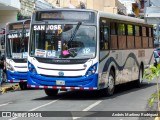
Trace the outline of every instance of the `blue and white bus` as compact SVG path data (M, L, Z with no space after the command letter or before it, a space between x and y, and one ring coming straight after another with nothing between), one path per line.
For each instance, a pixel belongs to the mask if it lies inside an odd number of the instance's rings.
M153 63L153 38L152 25L145 24L143 20L120 15L112 14L107 13L93 10L79 9L54 9L50 10L46 10L34 11L31 22L31 28L29 44L28 65L28 87L37 88L44 88L45 92L48 96L53 96L57 94L59 90L101 90L105 94L111 95L114 93L115 85L116 85L136 80L137 86L140 86L143 76L143 72L146 67Z
M5 67L6 65L6 71L7 81L13 83L13 82L18 83L19 83L21 89L26 89L27 87L27 66L28 48L29 33L30 29L30 20L20 20L20 21L9 23L6 24L6 35L5 46L6 62Z

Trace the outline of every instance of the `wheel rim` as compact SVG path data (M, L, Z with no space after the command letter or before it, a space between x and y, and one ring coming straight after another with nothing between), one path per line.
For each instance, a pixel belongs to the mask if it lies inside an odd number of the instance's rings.
M112 75L110 75L109 77L108 88L109 93L110 92L114 91L114 79Z

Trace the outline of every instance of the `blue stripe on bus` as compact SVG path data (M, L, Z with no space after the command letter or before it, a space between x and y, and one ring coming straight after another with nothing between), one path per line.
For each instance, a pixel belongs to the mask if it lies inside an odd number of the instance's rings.
M133 58L136 63L138 67L140 66L135 54L134 53L130 53L127 57L125 63L124 61L124 65L121 66L119 65L118 64L114 58L112 57L109 58L106 62L104 66L103 71L104 72L108 71L109 65L112 63L110 62L114 62L115 63L117 68L118 68L119 71L123 70L126 64L128 59L131 58Z
M26 80L27 78L27 72L22 72L24 73L20 72L12 72L8 70L6 72L7 76L7 80Z

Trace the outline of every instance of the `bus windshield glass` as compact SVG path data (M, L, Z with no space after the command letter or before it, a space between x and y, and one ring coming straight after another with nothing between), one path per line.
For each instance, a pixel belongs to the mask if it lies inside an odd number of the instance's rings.
M22 32L22 30L18 30L10 31L8 35L7 33L6 46L7 44L6 48L7 56L9 58L18 59L22 59L27 58L28 52L28 45L29 33L29 29L24 29L26 30Z
M59 59L63 58L67 59L76 59L91 58L95 57L96 49L96 27L94 26L85 26L80 23L74 25L72 24L66 24L60 25L56 24L42 25L33 25L32 28L31 41L30 45L31 45L30 51L30 55L33 56L43 58L48 58Z

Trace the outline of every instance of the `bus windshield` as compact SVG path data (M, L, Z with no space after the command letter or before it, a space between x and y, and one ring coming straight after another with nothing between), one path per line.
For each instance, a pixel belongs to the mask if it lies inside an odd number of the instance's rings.
M7 57L9 58L18 59L22 59L27 58L28 52L28 44L29 34L29 30L25 30L27 31L23 34L23 32L22 31L18 31L10 32L11 33L7 34L6 45L7 45L6 47Z
M31 44L30 55L33 56L43 58L47 58L62 59L60 58L76 59L91 58L95 57L96 49L96 27L94 26L85 26L80 23L76 24L78 25L69 24L57 25L58 24L48 25L34 25L32 26L31 41L30 46Z

